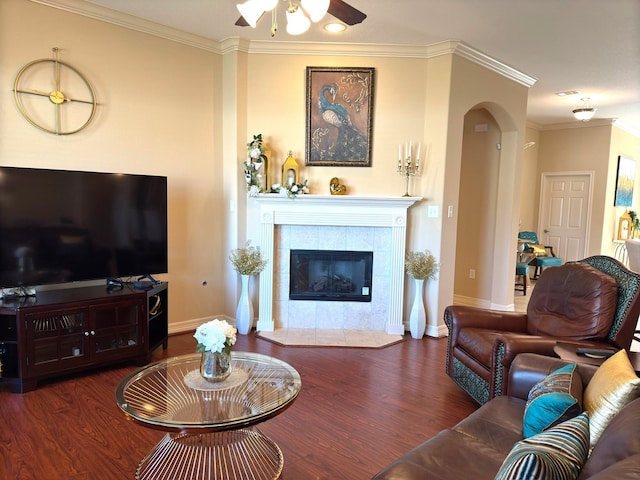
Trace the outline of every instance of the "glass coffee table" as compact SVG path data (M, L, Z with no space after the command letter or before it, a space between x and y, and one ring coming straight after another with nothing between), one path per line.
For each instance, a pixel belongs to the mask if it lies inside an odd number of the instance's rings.
M199 376L200 354L191 354L167 359L145 366L123 379L116 389L116 401L119 407L128 417L146 426L169 432L137 466L135 478L152 480L199 479L275 479L280 476L284 462L282 452L275 442L259 431L255 425L280 413L293 403L301 388L301 380L297 371L287 363L259 353L232 352L232 374L222 383L208 383Z

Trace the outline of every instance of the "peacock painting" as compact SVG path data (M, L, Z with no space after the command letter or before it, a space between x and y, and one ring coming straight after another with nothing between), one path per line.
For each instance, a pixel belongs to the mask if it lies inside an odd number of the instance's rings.
M339 69L327 68L311 77L311 85L308 84L308 130L307 165L333 165L370 166L371 124L371 114L373 70L369 68L357 69ZM307 67L313 69L318 67Z

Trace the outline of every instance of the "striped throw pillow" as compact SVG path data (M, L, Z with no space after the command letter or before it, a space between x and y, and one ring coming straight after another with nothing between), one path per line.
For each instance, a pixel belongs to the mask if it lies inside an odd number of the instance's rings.
M500 480L563 480L576 479L587 459L589 448L589 417L585 412L575 417L545 431L516 443L503 463L495 479Z

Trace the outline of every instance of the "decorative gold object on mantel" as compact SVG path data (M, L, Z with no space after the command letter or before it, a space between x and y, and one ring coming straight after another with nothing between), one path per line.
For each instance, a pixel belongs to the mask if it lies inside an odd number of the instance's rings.
M619 219L617 235L617 240L625 240L631 237L632 219L627 209L625 212Z
M287 187L291 186L298 183L299 174L297 161L292 157L292 151L288 151L288 156L282 166L282 178L281 185Z
M333 177L330 181L330 191L331 195L345 195L347 191L347 187L344 185L340 185L340 181L337 177Z

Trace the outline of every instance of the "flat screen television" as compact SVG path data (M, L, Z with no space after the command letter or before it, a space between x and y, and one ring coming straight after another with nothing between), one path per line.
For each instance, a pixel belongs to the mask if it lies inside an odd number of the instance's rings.
M164 273L168 271L167 210L167 178L163 176L88 172L12 167L0 167L0 288L26 287L101 279L134 277Z

